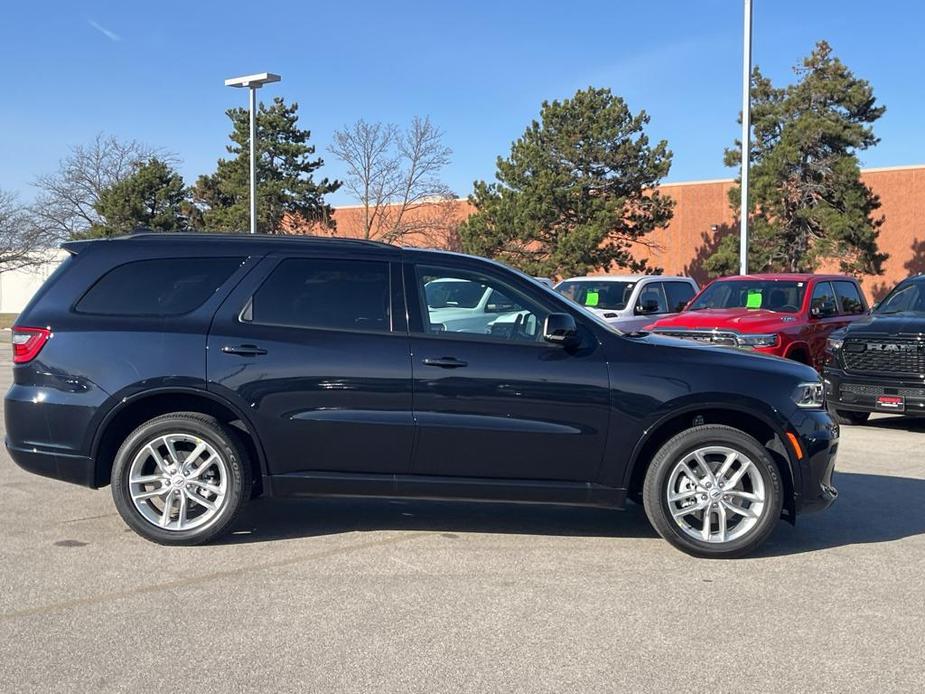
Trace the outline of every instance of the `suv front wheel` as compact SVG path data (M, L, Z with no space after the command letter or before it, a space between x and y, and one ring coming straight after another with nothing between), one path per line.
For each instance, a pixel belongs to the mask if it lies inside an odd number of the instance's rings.
M662 446L648 469L643 488L643 501L648 518L660 535L674 546L694 556L718 558L730 558L749 554L767 539L779 520L782 504L782 486L778 470L766 449L753 437L737 429L721 425L704 425L681 432Z
M180 412L162 415L146 422L129 435L117 452L112 471L112 494L118 511L127 524L141 536L160 544L191 545L204 543L221 534L233 520L247 499L250 488L250 466L243 447L235 433L213 417L195 412Z

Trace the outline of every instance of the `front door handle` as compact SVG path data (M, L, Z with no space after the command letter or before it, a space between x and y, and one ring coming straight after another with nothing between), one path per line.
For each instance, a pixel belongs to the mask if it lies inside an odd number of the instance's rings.
M265 355L267 354L267 350L251 344L246 344L242 345L231 346L225 345L220 350L224 353L242 356L254 356Z
M423 358L423 364L427 366L433 366L443 368L460 368L466 367L468 362L451 357L445 357L441 358Z

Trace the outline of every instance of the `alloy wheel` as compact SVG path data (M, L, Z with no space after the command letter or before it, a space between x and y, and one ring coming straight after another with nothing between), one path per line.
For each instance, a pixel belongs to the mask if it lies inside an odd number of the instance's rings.
M200 437L184 433L171 433L153 438L142 446L132 461L129 471L129 495L136 509L143 518L153 525L168 531L185 531L203 527L214 521L219 514L227 497L229 478L227 463L214 446Z
M671 518L686 535L699 541L713 543L727 543L748 534L758 523L766 508L766 494L765 483L756 465L742 452L726 446L713 445L699 448L685 455L671 470L666 487L666 499Z

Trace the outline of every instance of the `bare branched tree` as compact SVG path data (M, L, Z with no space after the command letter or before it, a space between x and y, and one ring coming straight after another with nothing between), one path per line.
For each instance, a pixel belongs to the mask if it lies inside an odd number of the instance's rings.
M0 272L20 269L40 265L49 260L49 252L54 244L41 225L37 225L29 209L20 204L15 194L0 190Z
M443 133L427 118L415 117L407 130L388 124L359 121L334 133L334 142L328 150L346 164L348 171L345 187L359 203L363 211L364 237L394 243L410 235L439 236L451 233L446 225L453 222L447 214L444 203L456 198L440 178L443 168L449 164L452 150L443 143Z
M36 223L42 226L47 234L62 239L70 238L87 232L91 227L105 223L96 209L102 191L123 180L141 163L155 156L168 163L176 163L173 156L133 140L124 142L113 136L99 134L89 144L74 146L60 164L57 172L37 177L34 184L40 191L33 209Z

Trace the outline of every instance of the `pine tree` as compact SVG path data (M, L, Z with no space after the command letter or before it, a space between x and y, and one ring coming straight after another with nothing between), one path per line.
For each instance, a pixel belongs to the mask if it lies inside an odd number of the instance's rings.
M261 233L280 233L286 231L287 223L297 225L316 224L329 228L334 226L331 207L324 201L324 196L337 190L341 183L325 178L316 182L312 174L323 165L323 158L313 158L315 147L309 144L310 131L298 128L298 103L287 104L278 96L270 106L259 104L257 120L257 228ZM200 214L197 220L205 229L213 231L243 231L249 228L249 112L242 107L227 110L233 126L227 150L234 158L219 160L216 172L199 178L193 190L193 196Z
M188 228L188 220L184 212L187 199L187 191L181 176L166 163L155 156L136 166L134 172L102 191L95 207L101 219L86 232L77 235L83 237L94 237L109 236L127 233L138 227L144 227L157 231L179 231Z
M655 188L669 170L672 156L664 140L651 147L644 130L650 119L644 110L633 116L622 98L613 95L609 89L590 88L578 91L572 99L542 103L539 123L535 120L512 146L510 157L497 159L497 183L476 182L470 200L477 210L459 229L463 246L469 252L502 259L534 275L565 276L618 267L638 271L658 271L631 253L633 242L645 241L645 236L654 229L667 226L673 214L673 201Z
M870 83L857 77L833 54L830 46L823 40L795 71L799 79L792 85L777 88L756 67L752 76L752 117L754 133L751 151L749 218L749 270L754 271L813 271L826 260L837 259L842 272L880 274L886 255L878 251L877 237L884 218L873 216L881 205L878 197L861 181L857 153L878 143L871 126L886 110L877 104ZM738 266L738 235L725 237L714 255L704 265L712 275L733 273ZM726 150L725 161L728 166L741 166L740 149ZM730 204L738 211L742 193L738 185L730 191Z

